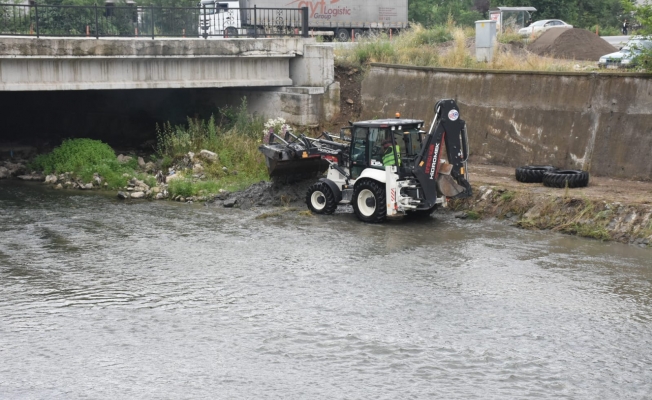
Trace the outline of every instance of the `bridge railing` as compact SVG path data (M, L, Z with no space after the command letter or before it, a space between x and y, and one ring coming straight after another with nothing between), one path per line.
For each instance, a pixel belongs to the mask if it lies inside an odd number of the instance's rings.
M154 38L158 37L219 38L248 37L308 36L308 8L262 8L222 9L210 7L161 7L128 5L124 6L83 6L24 4L0 4L0 35L13 36L58 37L139 37Z

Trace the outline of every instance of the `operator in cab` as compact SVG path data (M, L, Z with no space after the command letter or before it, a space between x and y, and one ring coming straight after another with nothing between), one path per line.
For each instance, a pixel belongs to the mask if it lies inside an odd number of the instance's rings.
M392 146L391 140L386 140L382 143L383 149L383 155L382 162L384 166L388 166L401 165L400 154L400 149L399 145Z

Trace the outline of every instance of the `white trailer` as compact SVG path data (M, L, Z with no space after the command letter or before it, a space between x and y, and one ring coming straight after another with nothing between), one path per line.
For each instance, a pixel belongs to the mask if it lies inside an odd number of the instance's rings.
M232 37L236 35L244 35L261 34L272 27L282 27L295 30L301 27L301 14L290 10L308 7L308 26L311 33L318 35L334 35L339 41L347 41L353 36L363 36L374 30L380 31L399 30L408 27L408 0L244 0L234 1L202 0L201 5L205 10L200 17L200 35L206 32L209 37Z

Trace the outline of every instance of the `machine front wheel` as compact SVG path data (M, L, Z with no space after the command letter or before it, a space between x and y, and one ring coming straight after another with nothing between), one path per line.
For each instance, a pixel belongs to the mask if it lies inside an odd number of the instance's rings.
M384 184L371 180L367 179L356 184L351 203L357 218L364 222L373 223L378 223L382 222L386 219L387 214L385 188Z
M306 202L308 207L313 213L320 214L333 214L338 206L334 195L330 187L325 182L317 182L309 187L306 196Z

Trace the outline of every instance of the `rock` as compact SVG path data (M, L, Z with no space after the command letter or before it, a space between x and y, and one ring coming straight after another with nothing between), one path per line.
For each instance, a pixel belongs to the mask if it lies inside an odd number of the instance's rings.
M198 174L203 172L204 170L203 166L201 164L197 163L193 165L193 172Z
M58 179L56 175L52 174L48 175L47 175L44 182L46 184L56 184Z
M140 199L145 198L145 193L141 191L139 191L131 193L131 198L136 199Z
M34 173L33 174L25 175L19 175L18 178L22 180L33 181L43 181L46 179L45 178L42 174Z
M228 199L223 202L223 206L226 208L233 208L237 203L237 199L235 198L231 198L229 199Z
M92 190L93 188L93 184L91 183L87 183L89 184L80 185L80 189L85 190Z
M226 167L222 167L222 171L226 173L228 173L228 168Z
M349 98L349 99L346 100L346 103L352 105L354 104L354 101L353 100Z
M62 190L63 188L62 184L61 183L57 184L54 188L56 190Z
M151 192L155 194L157 194L161 192L161 188L158 186L154 186L156 187L151 188Z
M126 163L130 161L133 158L129 156L125 156L121 154L119 156L118 154L117 160L121 163Z
M174 174L166 177L166 182L169 182L176 179L183 179L183 178L181 174Z
M99 186L103 185L102 184L102 179L98 176L97 176L93 179L96 185L97 184Z
M8 169L4 167L0 167L0 179L2 179L9 178L11 175Z
M129 187L125 190L132 192L134 191L134 187Z
M130 197L129 194L121 191L119 191L117 195L118 198L121 199L128 199Z
M181 202L185 202L185 198L180 196L179 195L178 201Z
M155 197L156 200L161 200L165 199L165 195L162 193L157 193Z
M147 162L144 168L146 172L150 173L154 173L157 168L155 163L151 162Z
M138 157L138 161L137 159L138 165L139 167L144 169L146 164L143 158L142 157Z
M218 160L218 155L215 153L208 150L201 150L199 154L199 157L204 159L208 161L214 162Z
M465 212L460 212L455 215L455 218L459 219L463 219L464 220L468 218L468 214Z

